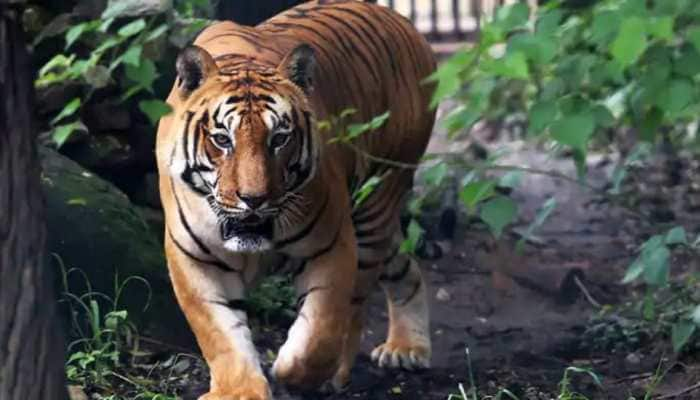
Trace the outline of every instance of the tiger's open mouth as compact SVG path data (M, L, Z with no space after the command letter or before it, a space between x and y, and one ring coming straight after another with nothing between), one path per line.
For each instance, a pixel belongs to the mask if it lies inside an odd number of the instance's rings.
M220 225L221 238L225 241L229 240L235 237L249 238L252 239L259 238L272 239L273 225L271 218L262 218L254 214L252 214L242 219L236 218L227 218L222 221Z

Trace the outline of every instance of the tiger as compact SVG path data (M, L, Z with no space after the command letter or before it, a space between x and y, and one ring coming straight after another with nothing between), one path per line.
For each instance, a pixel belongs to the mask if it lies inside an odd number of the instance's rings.
M436 70L436 60L429 44L407 19L385 6L354 0L304 2L251 28L225 20L208 26L178 55L175 65L177 75L166 101L173 111L159 121L156 146L160 194L165 216L164 250L175 296L193 332L210 371L210 388L199 400L272 400L271 382L303 390L345 389L350 381L350 371L359 350L368 295L379 285L386 294L389 322L386 341L371 351L372 360L383 368L421 369L430 367L431 349L427 286L416 261L399 248L403 240L399 213L412 187L416 165L425 153L435 120L435 111L429 107L434 85L422 83ZM245 293L260 277L275 273L287 274L297 293L298 313L268 373L262 368L249 325ZM388 111L389 118L380 128L349 141L332 140L336 135L320 125L350 108L356 111L340 124L362 123ZM379 185L361 202L353 201L353 193L372 177L381 177ZM280 258L288 268L274 271Z

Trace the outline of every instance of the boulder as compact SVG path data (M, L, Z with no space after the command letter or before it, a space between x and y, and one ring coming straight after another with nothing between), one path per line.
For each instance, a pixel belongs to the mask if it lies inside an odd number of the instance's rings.
M52 264L65 270L76 268L83 271L93 290L115 297L115 280L122 282L130 276L138 276L147 280L149 288L140 282L132 281L121 294L120 305L129 311L139 328L170 342L181 344L191 343L191 336L173 295L163 254L162 243L137 208L132 205L126 195L110 183L83 168L78 164L49 148L40 148L40 157L43 170L42 183L46 201L49 253L54 255ZM77 272L69 275L69 288L76 296L86 292L85 280ZM150 291L151 298L147 309L142 311L148 300Z

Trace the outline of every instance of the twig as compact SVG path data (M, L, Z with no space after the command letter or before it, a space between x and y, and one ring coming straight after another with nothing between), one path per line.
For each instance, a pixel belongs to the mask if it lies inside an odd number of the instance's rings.
M578 276L574 275L573 279L575 283L584 295L584 296L589 303L593 306L597 308L602 308L601 304L592 297L592 296Z
M697 383L697 384L690 386L675 392L660 396L659 396L653 399L655 400L659 400L670 399L675 398L682 395L687 394L696 390L700 389L700 383Z
M611 383L616 384L628 381L634 381L651 377L653 374L649 372L644 372L646 373L640 373L627 376L616 380Z
M597 187L563 173L557 171L545 170L535 168L512 165L505 165L479 164L470 163L452 153L431 153L427 156L449 158L457 162L466 168L476 171L504 171L508 172L517 171L535 175L540 175L569 182L589 190L595 194L604 198L624 210L644 220L648 219L647 215L635 208L621 202L617 196L612 195ZM401 162L373 155L349 141L341 141L340 143L346 145L354 151L369 160L398 168L416 170L421 164Z
M193 352L192 349L177 345L160 341L156 339L147 336L137 335L138 340L149 343L172 349L177 350L183 353L189 354Z

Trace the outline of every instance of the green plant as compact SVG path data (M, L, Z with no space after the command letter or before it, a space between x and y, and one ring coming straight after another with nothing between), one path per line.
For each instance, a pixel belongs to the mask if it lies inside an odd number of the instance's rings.
M175 8L164 14L132 18L122 16L128 2L110 1L99 19L82 21L67 27L63 36L65 43L62 53L56 54L41 67L34 85L39 89L68 82L77 84L84 88L81 94L69 101L50 122L52 140L59 148L75 131L87 129L80 118L79 112L90 100L96 91L117 87L120 92L119 102L133 101L153 125L161 117L171 111L169 105L162 101L163 94L156 94L154 85L159 76L161 67L156 64L163 55L163 46L169 42L184 45L198 31L206 25L207 20L194 18L195 11L202 6L202 1L180 1L177 5L182 15ZM35 42L35 46L48 38L40 33ZM138 100L130 100L138 95Z
M127 287L132 283L141 282L149 293L149 298L143 308L147 308L150 299L150 286L144 278L134 276L121 280L116 275L114 283L114 292L113 296L95 291L83 271L75 268L66 269L60 259L56 257L61 269L62 282L64 289L62 302L66 303L70 318L71 335L74 339L69 343L67 351L66 374L69 383L78 385L94 393L101 399L121 400L127 398L149 400L170 400L176 397L160 393L151 387L158 386L145 379L131 376L126 370L129 359L140 352L139 338L136 326L130 319L128 311L120 307L119 301ZM74 293L69 286L72 275L76 275L84 281L85 291L81 294ZM117 389L118 385L127 383L129 387L129 396L116 393L126 391Z
M279 317L285 317L291 319L296 315L295 306L295 291L290 278L282 276L270 276L263 279L260 284L249 292L246 299L249 314L258 318L265 324L269 324L270 320Z
M677 352L681 351L689 342L700 325L700 301L695 294L697 287L697 280L694 276L685 282L675 285L669 293L670 284L670 264L673 247L697 252L700 243L700 239L696 239L692 244L688 241L685 229L679 225L660 235L654 235L641 245L638 256L628 268L622 282L627 284L641 280L645 283L645 291L641 306L641 315L644 320L663 326L669 326L673 348Z
M532 19L527 4L517 3L499 8L492 20L484 22L478 41L453 54L426 82L436 85L432 106L449 99L458 105L442 121L452 138L469 133L476 122L496 121L515 116L522 120L525 139L547 144L553 154L570 156L577 169L578 178L569 178L559 173L500 165L491 160L471 165L461 184L460 198L468 212L477 213L497 238L515 218L518 206L495 190L502 182L481 172L497 170L544 174L576 182L615 203L628 208L620 189L630 170L658 151L654 145L662 139L667 143L698 151L696 128L700 107L700 5L690 0L651 2L640 0L602 0L589 7L574 10L564 7L560 1L547 2ZM639 256L629 268L623 282L628 283L641 279L646 284L646 293L641 304L641 317L668 329L676 352L681 350L693 336L700 320L699 300L684 290L677 291L684 295L667 297L671 248L694 250L696 246L688 243L683 227L676 227L664 235L655 235L641 246ZM604 192L586 184L586 159L592 147L607 152L611 141L631 134L632 150L621 158L611 177L609 190ZM554 206L553 202L546 204L532 226L539 227Z

